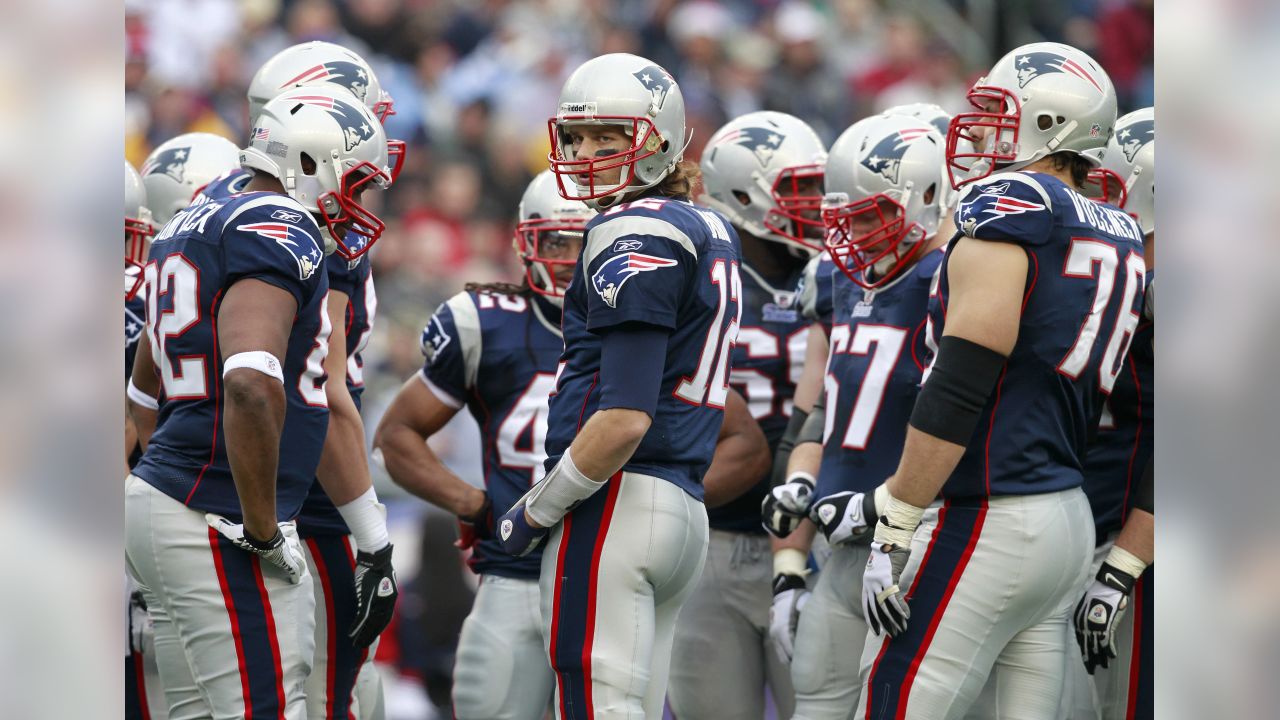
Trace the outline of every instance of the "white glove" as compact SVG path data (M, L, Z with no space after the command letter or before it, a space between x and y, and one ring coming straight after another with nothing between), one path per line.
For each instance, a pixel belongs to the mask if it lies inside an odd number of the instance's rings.
M769 632L782 663L790 664L794 655L794 643L800 614L811 593L806 587L803 577L791 574L778 574L774 580L774 596L770 611L770 625Z
M246 534L243 524L237 524L222 516L207 512L206 517L207 523L239 548L257 555L283 572L291 583L295 584L299 583L306 568L305 558L299 541L291 523L280 523L274 537L266 541L260 541Z
M1104 561L1099 570L1095 579L1077 604L1074 615L1075 634L1081 649L1086 670L1092 675L1097 667L1107 668L1110 660L1116 658L1116 628L1127 609L1135 582L1134 577Z
M893 637L905 631L910 612L899 586L901 575L910 556L909 548L873 541L871 545L871 552L864 572L862 596L865 619L875 634L880 636L882 629Z
M839 545L864 536L869 528L876 520L873 495L846 491L830 495L815 503L809 514L811 519L820 528L831 546Z
M813 496L814 482L813 477L803 473L795 473L786 482L774 488L762 499L762 523L765 529L776 537L783 538L789 535L798 525L808 511Z

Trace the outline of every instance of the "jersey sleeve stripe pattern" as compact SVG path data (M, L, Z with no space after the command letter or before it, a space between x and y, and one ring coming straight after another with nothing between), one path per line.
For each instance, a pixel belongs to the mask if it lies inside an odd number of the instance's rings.
M227 218L224 224L228 226L239 216L249 210L264 206L291 206L306 219L306 228L315 230L315 235L319 237L320 229L311 213L293 198L275 192L265 196L247 201L233 210Z
M884 641L866 682L867 703L864 717L904 719L909 718L907 706L912 685L921 662L927 653L953 594L962 577L982 531L988 507L987 499L974 502L947 501L939 512L938 522L913 582L905 598L919 621L910 623L904 634Z
M464 403L460 400L454 397L431 381L427 376L425 370L419 370L417 377L422 381L429 391L439 399L445 405L455 410L459 410L463 407Z
M994 174L982 181L970 185L970 191L976 195L982 193L985 188L1003 182L1013 181L1027 186L1034 190L1042 199L1045 207L1049 212L1053 211L1052 199L1048 191L1033 177L1024 172L1006 172ZM1007 200L1016 200L1014 197Z
M446 302L453 315L454 324L463 354L465 369L465 381L468 388L475 386L483 348L483 344L479 312L474 301L469 294L464 292L455 296Z
M626 215L607 220L589 229L586 247L583 254L582 267L590 267L595 258L611 249L614 242L621 238L631 236L648 236L664 238L680 245L696 260L697 252L693 242L687 234L668 221L659 218L631 215Z

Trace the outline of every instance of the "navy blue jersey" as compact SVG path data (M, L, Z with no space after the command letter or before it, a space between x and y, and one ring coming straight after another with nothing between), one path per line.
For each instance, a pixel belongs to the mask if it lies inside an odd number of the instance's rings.
M124 315L125 369L126 382L131 377L137 345L145 327L145 295L142 291L125 302Z
M193 199L193 204L201 204L213 200L225 200L234 195L242 193L253 177L253 173L239 168L235 168L224 173L215 178L197 192Z
M833 324L825 376L826 406L822 460L815 493L818 499L842 491L870 492L896 471L906 436L907 426L919 389L923 371L932 357L926 327L930 291L945 252L940 248L928 253L899 278L875 290L863 290L838 270L835 279Z
M548 397L552 389L563 344L559 329L560 310L539 296L526 297L484 292L462 292L441 305L423 330L422 348L426 361L419 377L444 404L459 410L465 405L480 426L483 448L484 484L497 514L514 505L544 474L545 444L548 428ZM480 540L473 548L470 564L475 572L534 580L539 576L541 548L519 559L504 552L496 539Z
M367 345L376 309L376 300L370 263L365 255L351 262L333 254L324 261L331 292L343 292L348 297L344 314L346 365L346 386L357 408L361 407L361 397L364 389L362 352ZM304 536L339 534L349 534L349 530L338 511L317 480L313 485L307 496L297 520L299 533Z
M831 259L829 253L824 251L811 258L806 265L797 286L796 293L803 317L811 323L821 323L824 329L829 332L832 323L833 303L833 296L836 278L841 272Z
M803 268L797 268L793 274L780 283L780 289L772 287L753 269L744 262L740 269L743 287L741 324L731 358L730 385L744 397L752 416L759 424L773 453L785 430L792 411L794 389L802 370L811 322L802 316L794 289L801 281ZM770 478L768 471L754 487L725 505L707 510L711 528L762 534L764 530L760 522L760 506L763 495L769 490Z
M292 294L298 307L282 364L287 408L277 475L277 510L280 521L294 518L313 480L328 422L323 365L330 329L326 311L327 277L321 266L323 258L319 228L298 202L277 193L246 193L223 200L194 205L178 213L153 240L147 267L147 330L164 391L156 429L134 474L192 508L240 519L240 507L227 458L222 422L222 362L215 328L220 298L236 281L253 278L276 286Z
M661 388L652 424L624 469L671 481L699 500L703 498L702 478L710 463L722 423L728 388L729 357L741 314L742 285L738 269L740 251L736 234L720 214L683 201L651 197L624 204L590 220L580 261L566 292L563 327L565 342L563 368L550 403L550 421L547 439L547 469L553 467L598 406L602 331L635 322L669 330Z
M1154 432L1154 323L1144 316L1137 326L1130 349L1112 392L1106 400L1097 435L1088 450L1083 486L1092 507L1099 542L1120 529L1132 505L1132 493L1152 456ZM1149 287L1154 273L1147 273Z
M948 256L965 236L1020 245L1028 257L1026 288L1017 341L981 416L967 450L941 492L946 498L1032 494L1058 491L1081 486L1086 445L1101 412L1103 395L1113 388L1139 317L1145 283L1142 234L1135 220L1121 210L1089 200L1054 177L1039 173L1003 172L969 186L954 215L959 234L949 247ZM940 275L938 296L930 301L931 322L938 338L944 333L949 284L945 260Z

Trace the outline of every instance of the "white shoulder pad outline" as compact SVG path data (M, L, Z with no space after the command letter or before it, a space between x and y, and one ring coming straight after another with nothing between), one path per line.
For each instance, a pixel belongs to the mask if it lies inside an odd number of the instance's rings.
M971 192L981 192L983 188L997 182L1012 180L1034 189L1044 202L1047 209L1052 213L1054 209L1049 192L1034 178L1022 171L1007 171L994 173L980 181L971 184L968 191L957 203L965 202Z
M475 387L483 348L482 332L478 307L469 293L464 291L457 294L444 303L450 310L453 316L455 329L464 361L464 376L465 384L468 389Z
M687 234L668 221L659 218L637 215L620 215L606 219L588 230L582 261L584 268L588 268L595 258L609 250L618 239L630 235L644 235L668 238L679 245L697 260L697 252L692 241Z

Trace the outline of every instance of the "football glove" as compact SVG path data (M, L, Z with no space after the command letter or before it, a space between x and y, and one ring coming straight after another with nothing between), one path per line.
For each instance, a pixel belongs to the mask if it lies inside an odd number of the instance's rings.
M773 588L774 594L769 617L769 632L779 657L784 663L789 665L794 655L794 645L800 614L811 593L807 588L804 578L798 575L782 573L774 577Z
M130 650L139 653L143 652L144 646L144 638L153 632L152 620L149 616L147 604L141 590L136 590L130 594L129 605L129 622Z
M362 551L357 554L355 571L356 613L352 627L348 635L357 649L362 649L371 645L391 621L398 595L398 586L395 572L391 562L393 546L389 544L382 549L372 553Z
M535 550L550 533L550 528L536 527L529 524L525 512L525 501L522 499L498 520L498 539L504 550L513 556L521 557Z
M306 564L300 541L290 525L283 523L279 524L275 536L265 541L258 540L246 533L243 524L237 524L219 514L206 513L206 523L216 530L239 548L255 554L283 572L291 583L295 584L299 583L306 568Z
M808 511L813 494L814 485L813 478L806 474L796 473L787 482L775 487L763 498L761 507L762 525L768 532L776 537L785 538L793 532Z
M454 542L455 547L465 550L473 547L478 541L493 538L493 511L491 499L486 491L481 508L473 515L466 517L458 516L459 538Z
M1075 634L1081 650L1086 670L1092 675L1097 667L1107 668L1110 660L1116 658L1116 629L1128 606L1135 581L1134 577L1104 561L1094 580L1077 605L1074 615Z
M895 637L905 631L910 612L899 586L900 578L910 556L909 548L873 541L871 545L871 552L864 572L862 595L865 619L874 633L879 636L882 630Z
M864 537L877 518L873 493L866 494L846 491L830 495L815 503L809 513L810 519L819 527L830 545L834 546L850 542Z

